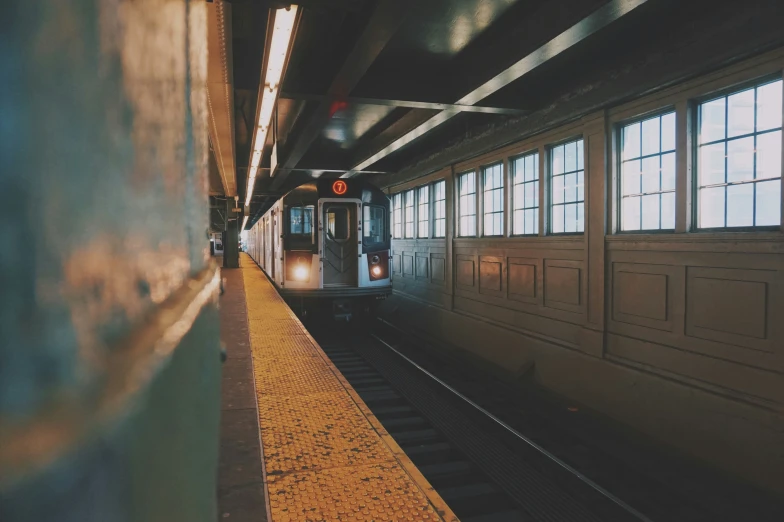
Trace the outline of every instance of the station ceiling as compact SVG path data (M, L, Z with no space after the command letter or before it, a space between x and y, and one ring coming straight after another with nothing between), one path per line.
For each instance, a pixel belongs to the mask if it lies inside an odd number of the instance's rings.
M635 45L633 34L658 23L679 1L665 0L299 0L300 14L288 63L250 205L249 228L280 195L301 183L319 177L381 176L395 172L474 128L517 120L547 104L575 85L579 75L590 74L592 64L613 59ZM231 22L236 188L240 202L244 201L253 134L258 114L257 102L270 11L290 4L276 0L231 0ZM277 168L270 178L270 160L273 144L277 145ZM219 186L219 177L211 167L211 183Z

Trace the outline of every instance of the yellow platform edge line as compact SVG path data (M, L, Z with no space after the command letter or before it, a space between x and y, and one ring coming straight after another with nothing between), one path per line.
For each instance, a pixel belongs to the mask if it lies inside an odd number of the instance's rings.
M333 363L279 294L275 291L276 302L284 306L290 317L295 321L318 355L334 375L376 433L391 453L398 464L415 485L419 489L442 520L446 522L459 522L458 518L435 490L429 482L385 429L381 423ZM248 285L244 269L257 269L269 286L274 290L274 286L264 272L247 253L241 253L240 265L245 289L246 305L251 295L248 291ZM259 424L259 438L261 453L263 478L268 520L273 521L269 500L268 482L264 456L264 448ZM258 393L255 389L256 383L254 378L254 398L256 403L257 417L259 423ZM249 335L252 327L250 320L248 320Z

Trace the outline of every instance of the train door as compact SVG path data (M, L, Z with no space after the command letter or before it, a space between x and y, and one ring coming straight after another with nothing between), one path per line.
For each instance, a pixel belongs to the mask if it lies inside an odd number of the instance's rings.
M357 286L358 270L358 247L359 241L357 235L357 203L341 203L325 202L323 206L322 224L323 244L323 287L350 286Z

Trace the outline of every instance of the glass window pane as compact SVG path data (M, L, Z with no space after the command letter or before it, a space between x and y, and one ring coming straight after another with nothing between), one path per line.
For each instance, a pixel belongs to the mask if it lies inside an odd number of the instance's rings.
M551 166L553 175L564 174L564 149L563 145L561 145L552 149L552 164Z
M757 88L757 132L782 127L782 80L777 81Z
M578 203L576 208L577 214L577 232L584 232L584 203Z
M585 186L584 177L584 173L585 172L581 171L577 173L577 201L584 201L584 190Z
M660 161L659 156L652 156L642 160L642 193L649 193L658 191L660 186Z
M753 193L754 189L753 184L741 184L727 187L727 220L726 227L753 226L754 211L753 208L754 202Z
M673 112L661 116L661 151L663 152L675 150L675 140L676 126L675 113Z
M290 234L302 234L303 223L302 222L302 207L295 207L290 209Z
M725 187L714 187L712 188L700 189L699 208L699 228L719 228L725 226L724 216L725 214Z
M564 175L564 201L568 202L572 202L576 201L577 197L576 187L577 183L577 177L576 173L573 173Z
M773 181L761 182L756 185L756 226L779 226L781 218L781 180L775 180Z
M652 195L646 195L642 197L642 230L650 230L659 229L659 212L660 194L654 194Z
M621 229L624 231L640 230L641 208L641 197L628 197L626 198L622 198L622 212Z
M553 204L559 204L564 202L564 176L557 176L553 178L552 193L552 200Z
M671 190L675 190L675 178L676 174L675 153L670 153L662 156L661 161L662 165L661 170L661 191Z
M754 136L746 138L732 140L727 143L727 182L734 182L754 179Z
M669 193L665 193L661 195L661 229L670 230L675 229L675 195L674 191Z
M563 213L564 211L563 206L559 205L552 208L552 217L553 221L552 230L555 233L560 233L564 232L564 217Z
M782 171L782 167L781 163L782 157L782 150L781 152L782 140L781 131L776 131L767 133L757 136L756 178L761 179L781 177Z
M576 232L577 228L576 217L576 204L568 204L563 207L564 217L564 232L569 233Z
M755 102L755 89L751 89L731 95L727 99L727 138L748 134L754 132Z
M642 156L659 153L660 149L660 122L659 117L646 120L642 122Z
M564 146L565 154L565 172L571 172L577 170L577 148L576 143L569 143Z
M699 143L706 143L726 138L725 137L725 97L702 104L700 107L700 120Z
M584 169L584 142L582 139L577 141L577 167L580 171Z
M538 179L538 153L530 154L525 157L525 180L528 181Z
M640 131L641 127L640 123L636 123L625 126L623 132L623 141L622 148L623 146L622 159L625 160L637 158L641 155L640 152Z
M383 242L386 234L385 229L384 210L382 207L366 205L364 206L363 229L364 244L373 244Z
M641 177L641 160L634 160L623 163L622 168L622 195L638 194L642 192Z
M699 154L699 185L703 186L721 183L725 183L725 143L721 142L712 145L701 147Z

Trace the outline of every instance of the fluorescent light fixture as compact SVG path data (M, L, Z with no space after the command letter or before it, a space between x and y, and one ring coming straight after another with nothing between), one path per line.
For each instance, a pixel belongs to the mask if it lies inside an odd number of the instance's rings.
M245 228L246 224L248 220L248 216L245 216L243 220L243 221L242 225L240 229L242 232Z
M251 165L249 170L245 205L248 206L252 197L255 181L256 173L259 166L276 101L286 59L290 45L298 8L295 4L287 8L275 10L275 18L270 46L267 58L267 65L264 80L259 118L255 135Z
M261 157L261 153L262 154L260 150L255 150L252 155L251 164L251 168L258 168L260 164Z

